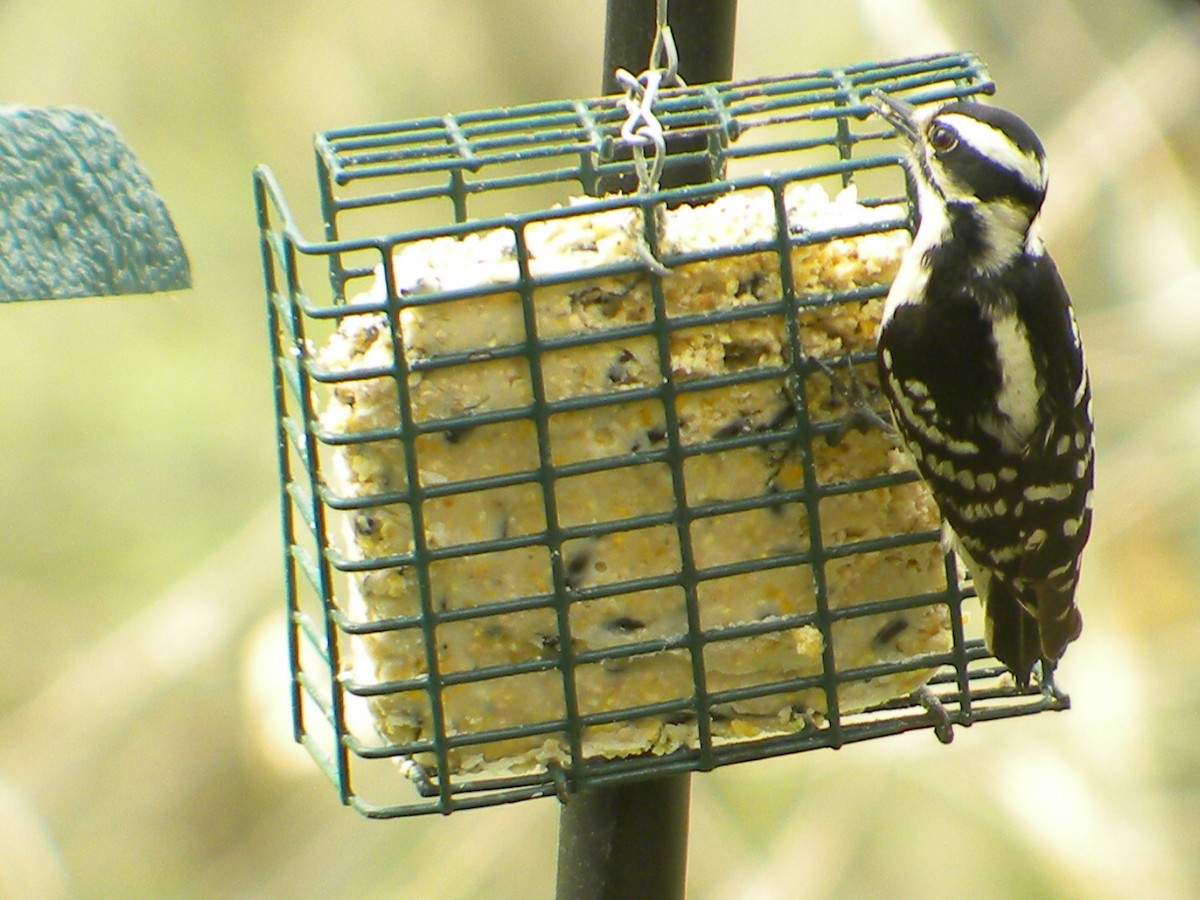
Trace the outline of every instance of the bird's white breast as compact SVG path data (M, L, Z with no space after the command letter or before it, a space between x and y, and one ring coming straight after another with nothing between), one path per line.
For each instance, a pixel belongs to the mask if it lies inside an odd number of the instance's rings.
M919 181L918 191L931 194L927 202L918 202L922 217L921 222L912 244L903 258L887 297L882 315L881 326L886 324L899 307L906 304L922 302L929 277L929 268L925 258L931 248L945 241L949 234L949 222L943 205L937 201L928 187Z

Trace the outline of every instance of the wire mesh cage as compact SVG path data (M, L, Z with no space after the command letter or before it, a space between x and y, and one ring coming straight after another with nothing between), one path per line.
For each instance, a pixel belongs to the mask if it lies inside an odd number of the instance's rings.
M275 379L296 735L356 809L374 818L441 812L583 790L933 727L944 741L953 726L1065 707L1068 698L1051 690L1018 689L966 628L955 561L940 548L936 508L882 430L852 429L855 398L874 393L873 338L881 303L913 225L897 148L861 99L875 87L920 103L992 91L985 69L972 55L947 55L784 77L677 88L661 93L657 112L673 148L664 165L701 172L699 184L622 195L607 193L634 176L618 135L626 114L617 97L554 103L327 132L315 140L324 239L303 238L269 170L255 172Z

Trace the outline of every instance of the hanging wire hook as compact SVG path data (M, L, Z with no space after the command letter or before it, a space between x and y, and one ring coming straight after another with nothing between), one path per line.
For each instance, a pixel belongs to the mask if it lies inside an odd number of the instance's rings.
M617 82L627 90L622 101L628 115L620 130L621 139L631 148L640 193L647 194L657 191L665 163L666 149L665 134L654 110L660 88L667 86L687 86L678 75L678 53L667 17L668 0L657 0L656 15L656 32L647 70L636 76L622 67L615 71ZM650 269L660 276L670 275L670 270L657 259L646 244L644 235L638 234L638 253ZM647 164L646 149L653 147L653 160Z
M678 75L678 59L677 50L667 15L668 0L658 0L656 11L656 34L651 53L649 69L661 69L664 73L662 83L666 86L687 86Z
M678 53L667 17L668 0L657 0L656 13L656 32L647 69L637 76L624 69L617 69L615 75L617 82L627 90L622 102L627 112L627 118L621 129L621 137L632 149L641 192L650 192L658 188L665 156L665 138L662 126L653 110L661 87L686 86L678 74ZM655 148L653 166L647 167L644 150L649 147Z

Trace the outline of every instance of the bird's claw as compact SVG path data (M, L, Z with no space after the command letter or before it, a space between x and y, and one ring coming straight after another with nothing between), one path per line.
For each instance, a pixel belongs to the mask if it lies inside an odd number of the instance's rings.
M1056 666L1055 662L1043 658L1039 664L1039 672L1038 683L1041 693L1047 700L1064 709L1070 708L1070 697L1058 687L1054 676Z
M849 410L838 422L837 427L825 434L827 445L838 446L853 429L862 434L878 429L889 435L895 435L895 428L871 404L868 390L859 377L850 353L843 358L848 377L844 381L829 363L815 356L807 359L828 378L833 392Z

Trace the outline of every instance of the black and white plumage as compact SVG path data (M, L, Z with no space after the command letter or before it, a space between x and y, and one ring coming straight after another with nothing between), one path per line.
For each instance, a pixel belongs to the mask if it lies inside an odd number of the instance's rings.
M1010 112L965 101L919 108L879 93L875 107L909 144L908 165L916 191L919 227L887 297L879 336L878 355L881 383L899 431L942 510L948 541L967 565L985 609L987 646L1025 686L1039 659L1047 677L1083 625L1075 600L1081 554L1090 530L1094 460L1091 397L1083 352L1068 293L1039 236L1039 215L1047 185L1044 149L1030 126Z

